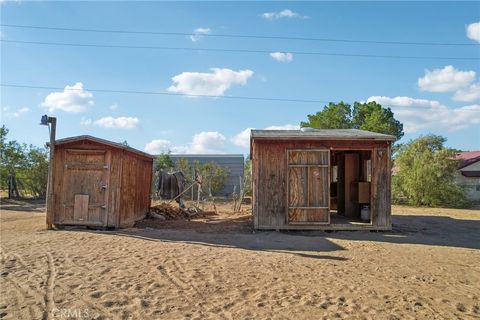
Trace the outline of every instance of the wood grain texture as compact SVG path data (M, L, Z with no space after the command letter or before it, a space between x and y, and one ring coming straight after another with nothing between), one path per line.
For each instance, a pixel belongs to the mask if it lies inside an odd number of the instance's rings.
M150 206L150 191L152 175L153 160L136 153L90 141L75 141L75 142L59 146L55 155L56 159L54 173L56 177L54 186L55 198L54 224L60 225L65 224L74 224L109 227L117 227L129 225L144 217ZM88 213L86 219L81 221L75 219L75 195L89 195Z
M391 176L390 153L390 148L376 148L374 151L374 169L372 173L372 201L371 205L372 215L372 219L375 225L387 227L391 227Z
M89 202L89 196L87 195L80 195L76 194L74 198L74 211L73 215L74 221L79 221L79 222L88 220L89 206L88 208Z
M252 144L252 169L254 226L258 229L300 229L339 230L343 229L354 230L386 230L391 228L390 207L390 173L389 169L390 163L390 149L389 142L383 141L350 141L342 140L338 141L306 140L285 141L259 140L253 139ZM290 172L287 168L289 163L287 159L287 149L307 149L320 149L325 148L331 150L346 151L350 150L359 151L366 151L365 156L372 152L372 167L371 202L375 199L383 198L382 203L371 204L372 220L375 215L375 220L372 225L325 225L307 224L297 225L288 223L288 216L292 215L307 220L309 214L313 214L313 219L318 219L321 214L328 216L327 211L308 213L301 209L287 210L289 196L288 179ZM378 148L388 150L385 154L386 158L377 160L373 150ZM311 159L305 159L301 154L295 154L293 163L308 163ZM322 198L310 195L312 203L321 203ZM380 181L380 175L385 179L382 185L378 188L373 185ZM378 169L384 171L381 175L377 170L377 164L382 161L386 162ZM383 215L380 220L381 225L377 224L378 215ZM341 177L340 163L337 176ZM379 207L383 207L382 212L377 211ZM340 182L337 189L341 188ZM317 174L312 171L312 175ZM339 206L341 206L339 197Z
M288 192L288 202L287 223L329 223L329 173L328 169L329 157L329 150L287 150ZM320 209L317 207L325 207Z

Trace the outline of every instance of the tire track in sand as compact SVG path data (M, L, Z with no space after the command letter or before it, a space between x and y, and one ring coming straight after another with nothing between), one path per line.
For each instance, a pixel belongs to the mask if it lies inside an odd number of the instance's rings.
M174 267L166 269L162 266L157 266L157 270L166 277L168 281L169 281L176 287L181 290L179 291L190 304L194 303L193 302L190 296L182 292L192 289L198 295L203 299L200 301L204 301L205 297L197 287L190 283L190 284L178 277L173 274L172 270L179 270L184 272L184 269L177 264L174 260L166 260L164 264L170 263ZM207 310L202 304L197 304L202 310L202 314L211 312ZM230 319L225 314L221 313L215 314L219 316L223 319Z
M43 318L45 319L49 319L49 317L52 313L55 307L54 296L54 292L56 272L52 254L50 252L46 252L47 260L48 261L47 266L47 279L46 283L44 299L46 308Z

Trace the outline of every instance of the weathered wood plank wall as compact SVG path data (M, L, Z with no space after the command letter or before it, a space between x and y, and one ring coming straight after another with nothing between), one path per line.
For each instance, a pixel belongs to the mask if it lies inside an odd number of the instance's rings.
M294 226L287 224L287 196L292 198L292 194L287 195L287 149L318 149L368 151L372 151L372 203L373 227L382 227L386 229L391 227L390 190L390 144L386 141L376 141L370 140L366 141L330 140L317 141L311 140L265 140L255 139L252 143L252 168L254 227L262 229L283 229L287 228L296 229L317 229L315 225ZM297 175L305 174L296 171ZM305 199L298 199L299 202ZM296 197L301 196L297 193Z
M81 224L79 221L75 222L74 215L74 199L76 194L89 194L89 207L86 221L82 224L113 227L127 226L140 219L148 212L150 204L150 194L153 160L149 158L129 151L90 141L76 141L68 144L57 146L55 155L54 180L54 224L60 225L65 224Z

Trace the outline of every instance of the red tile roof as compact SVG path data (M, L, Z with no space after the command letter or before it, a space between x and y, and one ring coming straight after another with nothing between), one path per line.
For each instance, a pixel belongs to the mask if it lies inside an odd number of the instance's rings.
M469 151L467 152L460 152L456 154L456 158L461 160L460 164L459 165L459 169L461 169L474 163L478 161L480 161L480 151Z

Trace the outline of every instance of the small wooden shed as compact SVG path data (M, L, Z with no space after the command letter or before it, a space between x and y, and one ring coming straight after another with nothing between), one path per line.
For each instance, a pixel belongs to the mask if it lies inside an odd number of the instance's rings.
M254 225L255 229L267 229L366 230L391 230L391 143L395 140L394 136L353 129L319 129L305 128L301 130L251 130L250 152L252 161L253 202Z
M52 221L55 226L68 225L76 225L98 227L123 227L132 225L136 221L142 219L148 211L150 206L150 194L152 179L153 156L121 144L86 135L56 140L55 145L53 180L54 191L53 210L47 213L53 217L47 217L47 221Z

